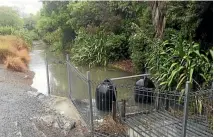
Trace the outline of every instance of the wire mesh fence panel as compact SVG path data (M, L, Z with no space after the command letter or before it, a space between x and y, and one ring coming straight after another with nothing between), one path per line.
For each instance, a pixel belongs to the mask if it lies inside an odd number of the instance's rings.
M66 64L65 57L62 55L55 55L55 54L51 52L47 52L46 55L46 67L48 70L49 82L50 90L50 94L63 97L68 97L68 87L67 83L68 83L67 79L67 75Z
M213 90L211 89L207 90L202 90L190 93L189 102L188 120L187 123L187 131L189 132L193 132L199 136L213 136L212 127L213 129L213 122L212 124L213 118Z
M74 65L69 62L67 62L68 84L69 96L74 105L80 114L82 118L86 123L89 128L91 124L90 123L90 105L89 103L90 99L88 93L88 89L87 80L86 76L79 72Z
M141 87L138 86L140 85L135 85L133 89L132 87L131 97L127 100L126 101L125 107L126 111L125 114L125 118L123 118L124 123L128 125L133 128L134 127L137 133L143 136L157 136L155 137L162 136L179 136L181 132L182 127L180 128L177 124L182 122L183 113L181 113L182 111L183 106L179 103L179 94L173 92L171 93L166 92L168 91L156 93L158 92L154 90L156 89ZM158 102L158 107L157 105Z
M212 109L212 90L194 92L189 89L183 94L177 91L160 91L151 80L148 74L137 75L117 78L107 78L102 81L95 81L91 80L89 72L86 74L81 73L76 67L67 60L66 62L68 78L67 76L69 96L83 119L91 130L93 136L120 136L139 137L143 136L154 137L164 137L193 136L211 136L212 134L210 127L212 127L210 120L212 120Z
M156 137L163 136L172 137L183 136L185 130L185 136L210 136L213 134L209 130L207 126L203 126L204 122L199 123L197 119L197 124L192 122L191 117L188 120L188 110L186 113L185 109L190 109L184 106L192 105L192 100L196 101L198 99L193 98L192 91L188 91L191 97L187 99L187 94L183 94L177 91L160 91L157 89L151 87L155 85L149 86L148 87L148 83L140 84L140 80L134 79L135 84L114 84L118 82L114 81L113 85L115 86L109 86L109 91L106 96L100 95L97 100L101 100L103 108L107 110L107 115L111 115L114 117L111 110L112 100L114 101L114 96L111 95L115 92L117 104L117 112L120 117L120 119L123 114L122 121L128 126L126 134L130 136L147 136ZM127 95L119 93L128 89ZM125 99L125 107L121 105ZM200 115L201 120L206 117L201 115ZM201 128L196 128L198 123ZM95 125L99 126L99 121ZM103 100L107 100L106 102L102 102ZM206 96L203 96L205 101ZM112 99L108 98L112 96ZM209 106L213 106L210 103ZM107 106L110 109L106 109ZM123 111L124 114L120 113ZM132 132L129 131L132 130Z
M95 92L93 93L95 98L96 106L95 110L94 111L94 116L95 122L94 120L95 130L98 132L102 132L103 134L107 134L108 136L112 136L116 134L116 136L141 136L142 132L137 134L137 130L132 126L127 125L122 121L121 120L121 112L123 101L126 101L126 105L125 109L130 112L129 115L133 115L137 114L146 113L147 109L152 109L152 105L148 103L144 105L138 102L137 103L134 101L139 101L134 95L135 84L138 79L139 81L139 78L136 79L136 77L140 77L144 76L144 74L139 76L133 77L133 76L121 78L117 78L105 79L104 81L99 83L92 81L93 88ZM153 102L153 98L154 97L145 99L146 102ZM150 93L152 93L152 90L151 92L147 92L147 97L149 97ZM144 112L140 109L145 107L146 108ZM137 95L141 96L140 92ZM101 116L99 113L96 112L101 112ZM116 101L116 104L113 103Z

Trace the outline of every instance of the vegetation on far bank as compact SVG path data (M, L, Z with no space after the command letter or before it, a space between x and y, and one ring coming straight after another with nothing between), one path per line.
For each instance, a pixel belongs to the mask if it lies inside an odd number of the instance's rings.
M20 17L17 11L10 7L1 6L0 9L0 63L5 65L6 68L11 69L17 71L26 71L28 70L28 66L30 59L29 52L30 48L31 50L32 40L37 39L38 39L38 35L34 32L33 28L29 29L30 28L26 18L24 18L24 19ZM25 25L29 27L29 28L25 27Z
M96 66L107 66L110 62L114 64L121 60L126 60L131 61L135 73L141 73L150 72L155 80L164 89L178 90L183 91L187 79L193 83L195 89L206 88L211 86L212 80L212 40L211 33L212 24L209 20L212 16L212 2L197 2L193 1L185 2L110 2L70 2L66 1L62 2L52 2L48 1L43 3L43 7L40 12L40 16L36 26L37 31L44 41L48 43L53 51L60 51L64 50L71 54L71 60L80 65L86 64L91 67Z

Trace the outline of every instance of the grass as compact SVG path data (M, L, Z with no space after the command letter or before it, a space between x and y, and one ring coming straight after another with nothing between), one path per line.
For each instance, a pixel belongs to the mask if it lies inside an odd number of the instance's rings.
M6 35L4 36L0 36L0 63L5 65L6 68L16 71L25 71L28 69L28 65L30 60L29 52L29 48L27 47L30 47L24 40L16 36L10 35Z

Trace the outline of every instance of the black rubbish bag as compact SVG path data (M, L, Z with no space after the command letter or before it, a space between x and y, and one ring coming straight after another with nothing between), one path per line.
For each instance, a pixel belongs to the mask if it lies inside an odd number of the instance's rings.
M149 103L153 102L154 95L153 91L155 87L154 83L149 78L145 77L144 78L137 81L135 85L134 92L135 103L136 102L141 103Z
M116 101L116 95L117 93L116 88L111 80L107 79L105 80L97 86L95 96L96 106L98 110L107 111L111 111L112 107L112 101Z

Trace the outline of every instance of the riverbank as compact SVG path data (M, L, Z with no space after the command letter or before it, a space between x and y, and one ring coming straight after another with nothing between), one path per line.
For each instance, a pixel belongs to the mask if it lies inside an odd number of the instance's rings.
M133 64L131 60L120 60L122 61L117 61L109 64L108 66L114 68L124 71L132 73L134 73L134 71Z
M86 128L82 125L81 120L78 116L72 115L69 117L63 114L63 112L55 108L56 102L61 102L67 99L50 96L46 96L42 94L37 92L37 90L31 87L32 81L33 83L34 72L30 71L24 72L26 73L20 72L15 72L8 70L4 69L3 65L0 65L0 113L0 130L0 136L3 137L30 137L28 136L35 137L62 137L66 136L69 137L73 137L80 136L78 137L86 136L87 132ZM71 110L75 113L76 115L75 110Z

